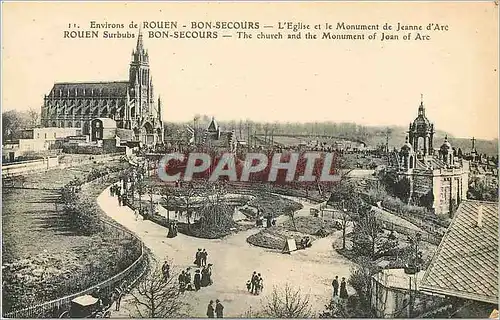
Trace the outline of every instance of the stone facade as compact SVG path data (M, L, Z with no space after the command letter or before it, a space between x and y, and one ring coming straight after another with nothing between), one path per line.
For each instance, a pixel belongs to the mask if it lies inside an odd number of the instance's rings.
M422 199L427 198L427 204L437 215L451 215L461 201L467 198L469 174L469 162L456 156L453 148L447 137L439 149L432 149L433 143L434 126L426 117L423 102L419 106L418 116L410 126L409 136L398 154L398 166L397 171L399 177L408 179L410 184L410 202L422 205ZM418 138L423 138L423 144L418 143Z
M135 50L132 51L132 60L129 67L129 79L124 81L98 82L69 82L55 83L49 94L45 96L41 112L41 123L43 127L80 128L85 136L91 134L91 121L97 118L108 118L115 121L117 128L133 130L135 140L150 145L163 141L163 127L161 111L161 101L159 97L156 103L154 97L153 84L149 64L149 54L144 48L142 34L139 34Z

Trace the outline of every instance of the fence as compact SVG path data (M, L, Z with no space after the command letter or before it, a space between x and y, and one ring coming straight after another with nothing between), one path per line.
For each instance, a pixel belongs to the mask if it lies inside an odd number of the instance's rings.
M434 245L439 245L441 241L441 238L437 236L430 234L426 232L420 232L416 230L398 225L394 223L386 221L378 220L380 223L383 229L397 232L398 233L403 234L414 237L417 233L421 233L421 239L426 242L430 243Z
M98 288L106 292L110 292L114 284L122 281L126 278L130 288L143 276L147 268L148 256L143 243L137 236L117 223L107 221L105 218L100 218L100 226L101 230L113 233L118 237L127 238L133 240L136 245L140 246L141 254L129 267L112 277L104 281L79 292L60 298L30 307L10 312L4 315L5 318L37 318L58 316L63 310L68 308L71 301L76 297L94 292ZM88 187L89 183L82 184L82 188Z
M400 225L392 222L380 219L381 218L376 218L380 225L383 229L414 237L420 231L406 227ZM435 245L439 245L441 241L441 237L437 235L431 233L425 232L420 232L422 240ZM326 208L326 205L320 205L321 215L323 217L325 212L329 212L332 219L343 219L343 214L340 210L330 209Z
M99 155L76 159L72 159L69 161L59 161L59 157L48 158L32 161L28 161L6 165L2 165L2 178L9 178L34 172L44 172L54 168L60 168L62 169L71 167L77 165L83 165L111 161L122 158L123 154L108 154L106 155Z

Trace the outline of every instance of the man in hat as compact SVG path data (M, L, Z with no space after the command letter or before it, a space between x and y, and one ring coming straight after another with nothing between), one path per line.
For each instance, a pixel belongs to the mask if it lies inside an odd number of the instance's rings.
M214 318L214 308L213 304L214 302L215 301L211 300L210 301L207 308L207 317L210 318Z
M194 263L197 267L201 267L201 259L202 253L201 249L198 249L198 250L195 255L195 259Z
M200 256L201 258L201 264L202 266L206 266L207 264L207 258L208 254L204 248Z
M216 305L215 309L216 317L219 318L223 318L223 312L224 306L221 304L219 299L216 300Z
M332 283L333 289L333 297L334 297L338 296L338 292L339 286L338 276L335 276L335 278Z
M251 277L251 293L254 294L256 286L256 282L257 278L256 280L257 275L256 271L254 271Z

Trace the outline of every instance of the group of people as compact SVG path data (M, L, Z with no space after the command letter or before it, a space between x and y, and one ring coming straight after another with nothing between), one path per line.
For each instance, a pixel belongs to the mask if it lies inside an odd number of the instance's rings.
M302 237L300 241L300 247L303 249L307 248L312 246L312 242L309 236L304 236L306 237Z
M121 186L119 182L119 184L115 184L110 187L110 194L112 197L117 196L119 206L126 206L127 204L127 196L125 192L124 193Z
M177 222L173 221L175 222L171 222L169 225L167 237L169 238L173 238L177 236L178 230Z
M212 273L212 264L208 264L207 266L203 266L202 270L198 269L195 272L192 283L191 282L191 268L189 267L185 270L182 271L178 278L179 282L179 288L180 292L189 291L194 291L192 290L198 291L202 287L206 287L213 284L211 277Z
M116 195L120 196L121 194L121 189L122 189L120 185L115 184L110 187L110 194L112 197Z
M333 296L334 298L338 296L342 299L347 299L348 297L348 293L346 287L346 281L344 276L339 284L338 276L335 276L335 278L332 282L333 290ZM339 285L340 287L340 294L339 291Z
M194 264L199 268L207 265L207 260L208 254L204 248L203 250L199 248L195 255L195 257Z
M249 292L255 295L259 295L263 288L263 280L261 274L254 271L252 275L251 274L251 279L247 281L246 285Z
M215 301L211 300L210 301L207 308L207 317L210 318L214 318L214 316L215 314L217 318L223 318L223 311L224 307L221 303L219 299L216 299L215 309L214 306L214 302Z

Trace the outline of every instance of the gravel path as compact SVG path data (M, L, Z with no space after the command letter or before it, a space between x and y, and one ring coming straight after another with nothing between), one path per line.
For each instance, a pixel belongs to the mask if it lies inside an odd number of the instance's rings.
M197 292L189 292L185 295L190 317L205 317L208 300L220 299L225 307L224 317L242 317L250 308L257 311L261 308L263 299L271 292L273 286L281 286L288 282L294 287L301 289L304 294L310 293L312 307L318 312L323 310L325 304L329 301L331 293L331 281L335 275L348 278L353 263L336 253L332 247L332 242L342 234L338 233L315 241L310 249L293 252L291 255L282 254L251 245L246 242L247 237L261 230L256 228L235 234L222 239L202 239L179 234L174 238L166 238L167 229L149 221L136 221L132 210L127 207L119 207L116 198L112 198L107 189L97 198L97 202L106 214L130 230L136 233L157 258L161 260L168 258L173 260L174 268L185 268L192 265L197 248L205 248L209 254L208 263L214 263L213 278L214 284ZM247 292L245 284L253 271L261 272L264 280L264 292L259 296L253 296ZM114 312L112 317L128 317L133 309L129 296L123 298L121 312ZM312 205L303 202L304 208L298 211L297 215L308 215ZM277 222L281 223L288 217L279 217Z

